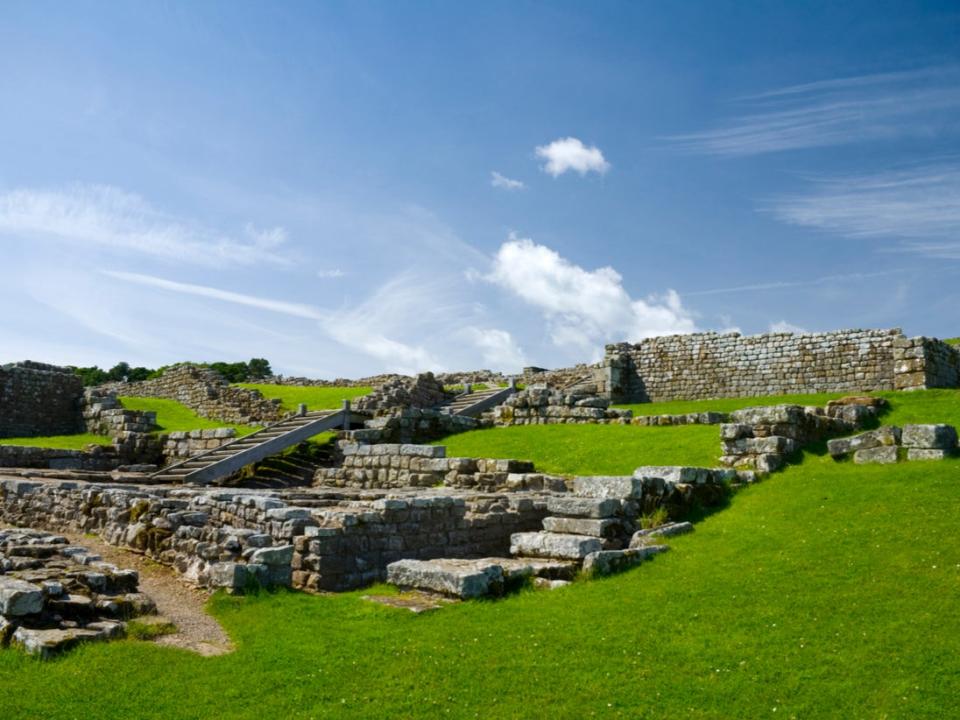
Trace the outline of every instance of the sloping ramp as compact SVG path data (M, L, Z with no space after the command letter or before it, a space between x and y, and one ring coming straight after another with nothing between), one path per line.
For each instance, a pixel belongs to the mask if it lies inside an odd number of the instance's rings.
M487 390L472 392L466 392L456 397L450 402L439 408L454 415L476 417L485 411L500 404L517 391L512 383L510 387L502 388L495 388Z
M247 465L257 462L297 444L319 433L337 428L348 427L350 422L362 422L365 416L354 414L348 406L341 410L309 412L287 418L234 441L166 467L151 476L155 479L164 482L178 483L207 484L225 478Z

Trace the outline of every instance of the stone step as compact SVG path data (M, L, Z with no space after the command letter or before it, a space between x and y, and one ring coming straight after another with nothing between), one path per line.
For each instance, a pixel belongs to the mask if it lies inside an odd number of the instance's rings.
M608 518L617 515L621 509L621 504L619 500L612 498L578 497L572 497L550 496L547 501L547 509L552 514L570 517L589 518Z
M626 570L635 566L652 556L669 550L669 546L663 545L649 545L641 547L622 550L610 550L594 552L584 558L583 569L584 573L590 575L606 575Z
M543 558L551 558L569 560L581 560L591 553L603 550L602 541L598 538L580 535L545 532L524 532L511 534L511 543L510 552L512 556Z
M608 539L615 537L622 530L623 525L620 520L612 518L605 518L601 519L587 518L551 517L544 518L543 527L546 532L579 535Z
M410 559L397 561L387 566L387 582L402 588L431 592L462 599L501 595L508 590L519 586L528 578L536 577L554 581L570 580L580 568L576 562L523 558L502 558L460 559L442 558L430 560L418 560Z
M630 499L636 499L641 497L643 490L643 483L641 478L630 476L582 476L574 478L573 485L574 494L580 497Z

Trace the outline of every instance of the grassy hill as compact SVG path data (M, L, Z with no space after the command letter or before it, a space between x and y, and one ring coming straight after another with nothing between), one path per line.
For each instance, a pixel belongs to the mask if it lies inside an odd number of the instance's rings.
M136 641L86 647L44 665L13 651L0 651L0 689L0 714L5 717L189 718L338 717L531 717L716 718L797 717L941 718L953 715L960 686L960 614L956 609L960 577L960 460L862 467L809 453L802 463L734 495L729 507L701 521L693 534L672 540L673 551L620 576L580 583L555 591L529 591L498 601L470 602L419 615L366 603L362 592L319 596L285 592L248 597L215 596L209 606L238 644L235 654L205 658ZM896 396L890 420L938 420L960 424L960 392L928 391ZM571 472L580 460L575 454L556 463ZM603 445L611 438L593 435L591 443ZM667 428L677 434L699 428Z

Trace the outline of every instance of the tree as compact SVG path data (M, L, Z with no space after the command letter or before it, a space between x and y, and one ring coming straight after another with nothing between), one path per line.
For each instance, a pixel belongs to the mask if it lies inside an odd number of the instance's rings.
M253 358L247 363L248 369L248 375L250 379L263 379L272 376L273 373L269 361L264 358Z

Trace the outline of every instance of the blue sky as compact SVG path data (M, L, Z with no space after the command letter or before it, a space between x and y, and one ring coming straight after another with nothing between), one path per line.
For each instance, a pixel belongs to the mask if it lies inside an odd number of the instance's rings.
M87 3L7 2L0 7L0 249L4 270L0 284L0 359L102 365L268 357L283 374L354 377L389 370L555 367L599 358L604 343L672 332L902 326L910 334L957 335L960 263L960 10L956 3L520 3Z

